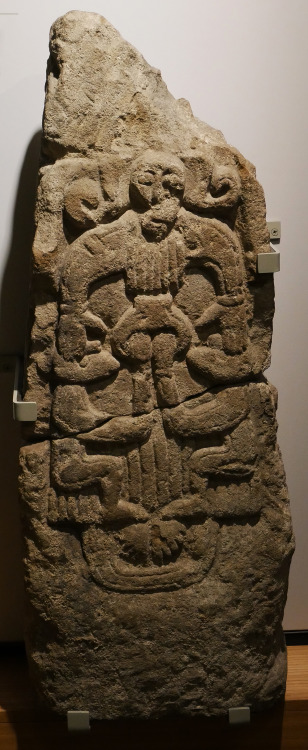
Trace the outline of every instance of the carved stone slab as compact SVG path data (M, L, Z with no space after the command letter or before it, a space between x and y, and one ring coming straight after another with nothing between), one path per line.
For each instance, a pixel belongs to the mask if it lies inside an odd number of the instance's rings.
M156 71L104 19L95 14L71 12L56 21L51 30L33 261L33 275L25 398L38 403L38 419L24 428L20 483L26 544L27 644L33 678L43 701L62 715L68 710L89 710L91 718L157 717L170 713L216 715L242 704L259 710L283 695L287 658L281 625L293 542L284 473L276 440L276 394L262 374L269 364L274 298L272 274L257 274L257 255L270 251L262 190L256 180L254 168L214 130L193 117L188 102L174 100Z

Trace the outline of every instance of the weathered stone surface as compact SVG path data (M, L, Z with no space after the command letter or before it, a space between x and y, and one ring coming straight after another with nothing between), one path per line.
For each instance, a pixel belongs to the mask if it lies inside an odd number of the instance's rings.
M187 102L174 100L159 75L102 17L71 11L52 26L43 137L43 159L37 201L37 228L33 250L32 320L24 398L38 401L38 422L25 427L20 483L26 543L26 577L28 608L27 644L34 679L43 700L61 714L70 709L89 709L93 718L160 716L172 712L207 715L223 713L231 706L250 704L256 710L271 704L284 692L286 660L281 624L293 543L284 473L276 441L275 392L262 375L269 363L274 300L272 275L257 276L257 253L269 251L264 199L252 166L215 131L194 118Z

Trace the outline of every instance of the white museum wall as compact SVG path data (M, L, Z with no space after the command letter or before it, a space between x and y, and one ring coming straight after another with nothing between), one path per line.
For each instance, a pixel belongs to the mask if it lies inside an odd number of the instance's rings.
M175 0L95 0L72 3L64 0L0 0L1 187L0 254L0 355L22 351L27 307L28 261L33 226L32 216L39 143L37 134L41 126L49 27L56 17L74 8L102 13L145 57L149 63L159 68L172 95L189 99L195 115L222 130L228 142L237 147L257 168L257 175L265 191L269 219L280 219L282 224L281 271L276 277L276 310L271 367L267 374L279 391L279 440L283 455L292 504L297 547L292 566L289 595L285 618L285 629L308 629L308 603L306 577L308 564L307 443L307 419L306 374L308 367L306 327L308 318L307 259L308 216L307 199L308 151L307 145L308 125L307 87L308 81L308 0ZM1 393L0 441L1 455L0 591L0 640L15 640L22 637L22 595L21 550L16 487L17 473L18 425L11 422L11 403L12 373L0 373Z

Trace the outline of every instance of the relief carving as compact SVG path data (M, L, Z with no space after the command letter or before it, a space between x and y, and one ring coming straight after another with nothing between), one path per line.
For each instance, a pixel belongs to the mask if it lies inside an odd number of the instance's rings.
M276 440L275 397L263 374L269 363L274 300L272 276L260 277L256 270L257 254L269 250L263 195L252 166L215 131L195 119L188 106L171 98L158 74L101 17L73 12L56 22L52 34L43 142L45 165L41 170L37 206L37 228L33 249L32 322L24 397L38 402L38 421L25 427L26 446L21 449L21 490L29 540L30 582L36 578L30 566L34 547L44 589L62 593L45 597L46 622L56 622L60 642L73 649L75 664L79 659L74 623L100 646L111 624L100 626L99 619L112 617L110 654L129 654L129 613L133 612L136 649L146 649L148 627L154 633L147 640L167 638L169 651L177 650L182 637L180 621L188 626L179 659L188 648L188 663L193 663L191 621L198 620L199 658L209 638L217 649L216 632L226 631L226 643L230 641L225 605L226 599L240 639L237 656L248 653L253 674L254 657L246 637L247 612L258 611L253 602L256 568L268 585L292 554L292 536L286 508L286 490ZM152 710L135 708L148 689L137 689L138 698L120 699L108 682L113 707L93 708L97 718L131 715L149 716ZM198 700L204 713L219 713L227 703L214 691L213 707L203 687ZM181 704L182 679L188 691L190 682L176 665L177 705ZM83 608L83 596L93 603L95 626ZM81 109L71 100L70 89L80 91ZM269 701L281 692L282 677L277 688L268 687ZM127 614L123 632L117 626L122 608ZM233 694L248 702L247 694L234 685ZM72 586L79 590L79 605L72 602ZM70 611L72 624L63 625L64 609ZM55 697L55 705L69 706L68 699ZM277 533L280 552L274 554L273 535ZM279 644L280 620L272 627ZM153 690L153 716L160 700ZM94 705L90 684L84 693ZM68 655L64 657L68 675L72 673ZM99 673L109 674L104 665L105 649ZM126 694L130 694L129 680L123 675ZM69 69L70 88L61 71ZM152 625L144 625L143 606ZM269 670L258 662L258 675ZM282 607L282 589L275 596ZM93 66L93 43L98 57Z
M48 376L53 384L52 406L51 481L48 520L52 526L76 525L84 555L96 583L121 591L147 591L182 587L202 579L214 559L220 520L259 514L262 506L253 423L250 418L248 393L244 386L215 391L207 390L217 384L243 381L256 372L254 347L249 338L250 303L243 251L235 231L224 221L228 209L235 210L240 200L240 176L234 165L198 162L197 177L201 202L184 200L187 169L183 161L170 152L146 150L130 166L126 191L131 202L127 210L113 221L111 206L114 190L101 187L112 183L112 165L105 159L103 184L101 158L94 170L94 160L78 159L77 174L63 185L63 233L67 237L73 226L79 235L68 244L59 268L58 322L55 331L53 355ZM105 383L113 382L116 399L118 377L123 371L129 374L129 413L120 417L103 407ZM192 388L186 393L179 389L175 363L185 371ZM113 314L104 300L106 286L110 297L110 285L115 299ZM203 284L194 298L193 289L202 280Z
M248 291L243 252L236 234L222 219L197 214L182 208L186 170L183 162L172 153L147 150L132 163L129 175L130 208L113 221L108 202L103 200L99 166L94 180L93 161L88 175L80 159L76 178L63 187L64 235L71 223L78 229L78 237L69 244L62 261L59 279L59 310L51 372L53 380L52 424L56 431L51 447L51 487L48 518L51 525L75 524L79 529L83 552L95 580L103 586L125 591L172 589L202 579L214 559L219 519L257 514L262 507L256 463L257 455L246 390L236 388L207 393L208 385L245 379L252 371L249 336ZM214 165L208 180L203 208L233 208L239 202L240 180L235 167ZM104 390L104 381L117 380L121 371L129 371L131 414L119 417L101 408L96 393ZM207 375L199 398L200 385L196 382L195 395L179 393L174 362L180 364L193 384L194 372ZM105 287L114 281L120 304L111 318L104 302ZM186 277L191 284L203 278L205 294L194 298L185 289ZM111 183L105 161L105 184Z

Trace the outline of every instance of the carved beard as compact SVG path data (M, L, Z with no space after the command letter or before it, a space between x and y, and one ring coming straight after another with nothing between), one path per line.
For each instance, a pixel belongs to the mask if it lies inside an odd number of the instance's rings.
M179 208L179 200L170 197L151 207L144 213L140 215L140 221L143 234L148 241L160 241L165 238L172 228L177 216Z
M181 286L185 262L185 248L180 238L170 235L161 241L159 245L149 244L145 242L131 247L129 261L127 271L127 287L128 291L134 294L144 294L142 293L154 294L171 291L174 295Z
M153 216L152 212L148 212L141 217L141 224L142 232L145 237L148 241L161 241L166 237L169 232L171 227L169 223Z

